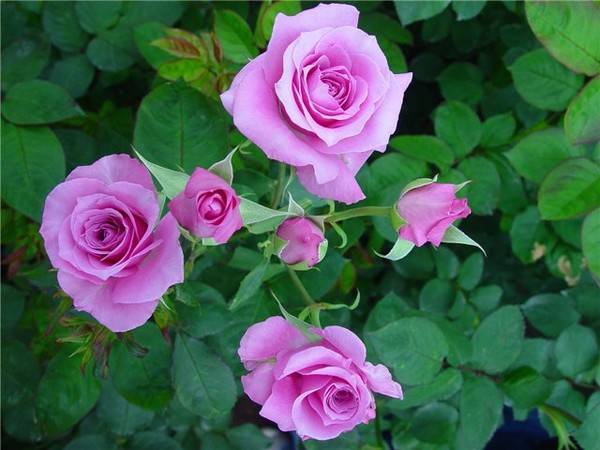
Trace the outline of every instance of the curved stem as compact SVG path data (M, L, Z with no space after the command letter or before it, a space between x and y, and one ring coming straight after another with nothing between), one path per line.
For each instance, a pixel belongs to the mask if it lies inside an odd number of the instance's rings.
M309 306L315 304L315 302L310 295L304 286L302 282L294 270L290 266L286 266L289 275L292 282L299 292L304 302Z
M329 223L333 223L357 217L372 216L388 216L391 211L391 207L368 206L362 207L354 208L331 214L325 217L325 221Z

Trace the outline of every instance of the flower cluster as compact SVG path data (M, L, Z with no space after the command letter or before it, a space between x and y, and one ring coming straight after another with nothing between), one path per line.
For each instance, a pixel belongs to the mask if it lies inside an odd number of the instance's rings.
M318 264L327 252L326 226L347 218L368 214L369 207L310 217L291 198L289 211L270 209L241 198L232 187L233 171L230 157L209 169L198 167L191 175L177 174L186 180L168 202L168 212L161 217L161 203L146 165L124 154L106 156L93 164L76 168L46 199L41 231L50 261L58 271L58 282L78 310L88 312L99 322L114 332L127 331L146 323L169 288L184 280L184 256L179 239L181 233L198 245L224 245L244 225L250 230L266 213L271 238L265 246L267 259L276 254L291 270L307 270ZM325 199L353 203L365 198L354 176L374 151L383 152L397 124L405 90L411 81L411 74L393 74L375 38L357 28L358 12L352 5L321 5L292 17L278 14L267 51L243 67L221 99L238 129L270 158L293 166L300 181L307 190ZM241 379L247 395L262 406L261 415L276 422L282 431L296 430L302 438L330 439L376 417L373 392L402 399L402 391L385 366L367 363L365 346L353 332L338 326L304 329L278 316L250 327L242 339L238 354L249 373ZM460 186L438 183L434 180L421 180L406 188L395 205L388 208L398 232L397 248L403 251L428 242L438 247L443 241L462 242L452 223L471 214L466 201L455 196Z

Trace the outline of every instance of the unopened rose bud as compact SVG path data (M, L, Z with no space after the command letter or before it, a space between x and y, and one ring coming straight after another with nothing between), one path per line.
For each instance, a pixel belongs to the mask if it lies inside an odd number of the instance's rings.
M277 229L276 236L280 242L278 255L282 261L289 265L298 266L298 268L309 268L320 262L325 255L327 247L327 241L320 227L307 217L293 217L285 220Z

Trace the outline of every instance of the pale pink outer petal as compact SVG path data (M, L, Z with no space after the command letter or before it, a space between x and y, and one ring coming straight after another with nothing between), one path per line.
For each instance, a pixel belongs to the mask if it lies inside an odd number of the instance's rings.
M265 74L270 84L274 84L281 76L283 64L283 55L289 44L297 38L303 32L308 32L328 27L337 28L335 27L351 26L356 27L358 23L359 12L354 6L340 4L320 4L316 7L306 10L293 16L287 16L281 13L276 16L271 39L265 54Z
M158 303L158 299L144 303L128 304L113 303L111 298L112 280L101 284L95 284L62 271L58 271L59 286L74 300L74 306L77 310L88 312L99 322L114 332L124 332L143 325L152 315Z
M297 167L297 174L300 182L308 191L322 198L335 200L348 204L355 203L365 198L365 196L355 178L356 173L372 153L372 151L361 153L350 153L343 155L339 155L335 162L338 166L338 176L329 182L319 183L315 176L311 166Z
M390 397L402 399L403 395L402 389L399 383L393 381L391 374L388 369L388 368L381 364L374 365L368 362L360 369L367 379L369 388L373 391Z
M294 402L301 393L292 377L287 377L275 382L272 386L272 390L271 395L267 398L262 407L259 414L263 417L276 423L282 432L293 431L295 427L292 417L292 407Z
M259 69L249 71L238 85L233 107L233 115L234 123L240 132L262 149L268 157L297 167L310 166L318 183L324 183L335 179L338 175L339 168L338 159L329 155L322 154L303 141L289 126L279 110L279 105L272 85L267 84L263 71Z
M242 362L247 369L252 369L258 365L257 363L273 358L282 351L301 346L307 343L307 341L300 331L282 317L278 316L272 316L262 322L257 323L248 328L241 340L238 354Z
M245 392L251 400L261 405L263 405L267 399L271 394L272 386L275 381L273 374L273 363L267 363L269 362L260 364L247 374L241 377L241 381Z
M366 358L366 347L359 337L349 329L339 326L329 326L322 329L316 328L312 328L312 331L321 336L324 340L330 344L342 354L353 361L358 367L362 367L364 365Z
M112 154L99 159L91 165L78 167L73 170L66 179L67 181L82 178L98 179L108 185L116 182L123 181L138 184L154 192L155 188L151 176L142 163L126 154Z
M184 278L183 271L184 267L183 254L179 241L179 233L176 220L171 214L167 214L160 222L154 233L154 239L162 241L160 245L155 249L138 265L136 273L128 277L120 278L115 282L112 294L112 302L124 304L141 303L160 299L169 287L182 282Z
M275 379L280 379L296 372L304 370L313 367L326 365L343 367L347 360L344 356L337 352L320 345L316 345L284 355L278 358L274 370Z
M236 75L233 80L231 85L227 91L223 92L220 96L221 101L226 111L231 115L233 115L233 108L238 88L241 82L247 74L254 70L262 68L266 53L263 53L246 64Z

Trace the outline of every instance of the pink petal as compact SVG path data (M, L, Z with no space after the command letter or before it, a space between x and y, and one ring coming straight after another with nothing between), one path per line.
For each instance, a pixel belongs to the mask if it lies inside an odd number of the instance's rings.
M251 369L257 366L257 362L265 361L276 356L279 352L303 345L307 342L301 332L286 320L280 316L273 316L263 321L251 326L242 337L238 351L241 360L247 369Z
M354 363L359 367L364 365L366 357L366 347L359 337L349 329L339 326L330 326L323 329L314 328L313 331L323 337L325 341L331 345L345 356L353 360Z
M183 282L183 270L184 266L183 253L179 241L179 232L176 221L171 214L167 214L161 221L154 234L154 241L161 241L161 245L155 249L138 265L137 270L133 275L118 279L115 283L112 295L113 302L123 304L141 303L149 301L157 300L173 285Z
M366 376L369 388L373 391L390 397L402 399L403 397L402 386L393 380L388 368L381 364L375 365L368 362L361 368L363 374Z
M275 382L272 386L272 394L267 398L262 407L259 414L263 417L276 423L281 431L285 432L294 430L295 426L292 417L292 407L296 399L300 393L292 377L287 377Z
M115 154L106 156L87 166L80 166L74 169L67 178L67 181L81 178L96 179L106 184L110 184L121 181L129 182L134 184L138 184L154 192L155 188L148 170L144 167L142 163L126 154Z
M265 73L270 83L274 83L281 77L283 60L283 55L289 44L293 41L302 33L329 27L333 28L345 26L357 27L359 12L354 6L340 4L320 4L316 7L306 10L293 16L278 14L275 19L272 36L265 54Z
M274 370L275 379L280 379L296 372L313 367L324 365L328 365L344 367L347 360L340 354L322 346L318 345L297 351L283 357L278 358Z
M275 380L273 376L273 363L261 363L256 368L246 375L241 377L241 381L245 392L251 400L261 405L263 405L272 392L272 387Z
M143 325L152 315L158 303L158 299L144 303L130 304L123 304L113 303L111 297L112 281L100 284L95 284L69 274L64 271L59 271L58 280L61 287L74 301L74 307L78 310L88 312L99 322L114 332L124 332Z

